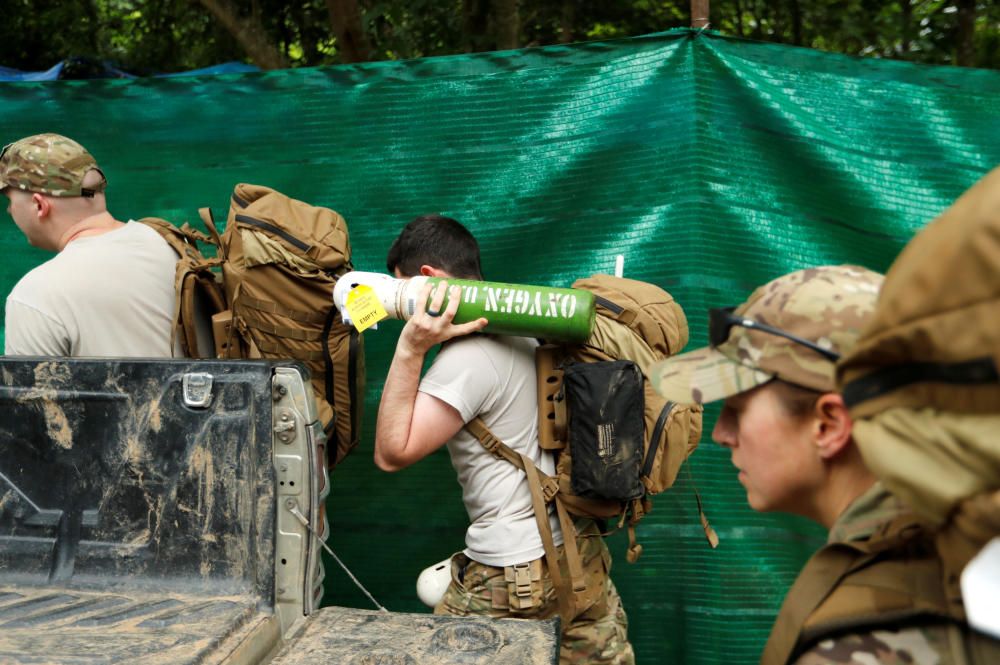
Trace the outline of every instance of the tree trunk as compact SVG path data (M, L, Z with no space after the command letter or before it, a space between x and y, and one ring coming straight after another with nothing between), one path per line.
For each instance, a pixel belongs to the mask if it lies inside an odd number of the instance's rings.
M519 0L493 0L494 32L496 36L496 45L499 50L514 49L520 47L520 27Z
M709 25L709 0L691 0L690 6L691 10L691 27L698 29L707 28Z
M910 53L912 46L913 21L911 0L900 0L902 26L901 27L901 53L903 57Z
M958 22L955 64L961 66L972 67L976 65L976 58L974 38L976 15L976 0L958 0Z
M563 0L560 18L560 22L559 43L565 44L574 41L574 32L575 0Z
M287 60L281 52L271 43L259 21L241 17L230 0L198 0L234 38L244 50L252 62L266 70L283 68L288 66Z
M781 5L775 6L766 2L764 4L764 12L762 20L767 23L769 32L770 40L779 43L788 43L788 37L785 31L783 11Z
M802 9L799 0L789 0L792 25L792 43L797 46L803 46L803 26Z
M468 53L494 49L496 44L488 43L487 36L489 13L489 5L488 0L463 0L462 4L463 20L463 33L465 40L465 51Z
M95 2L92 0L86 3L86 16L92 28L88 31L89 41L88 45L91 53L96 57L105 57L104 49L100 47L106 42L102 39L100 14L97 6Z
M357 62L365 62L371 60L372 50L362 19L361 10L357 0L326 0L330 21L331 29L335 36L338 53L342 62L348 63Z

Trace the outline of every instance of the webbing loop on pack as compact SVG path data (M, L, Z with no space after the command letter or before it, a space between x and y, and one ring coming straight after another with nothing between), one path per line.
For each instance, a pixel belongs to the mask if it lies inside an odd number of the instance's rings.
M595 296L595 301L597 305L611 313L613 318L624 325L629 326L634 322L638 315L636 311L621 305L601 296Z
M269 323L252 316L248 316L244 311L243 318L249 328L256 329L266 333L287 339L306 342L314 342L319 341L322 337L322 331L298 329L286 326L281 326Z
M255 298L244 293L241 299L241 305L247 308L278 315L297 321L304 323L308 323L321 324L325 323L327 315L325 312L305 312L292 309L273 302Z
M248 335L245 337L261 352L272 354L288 354L292 353L287 345L271 343L263 339L255 340ZM297 359L311 361L323 360L326 356L322 350L316 351L309 351L302 349L298 349L293 352ZM259 355L254 357L260 357Z
M201 262L197 264L193 264L190 269L193 272L201 272L210 271L213 269L222 267L224 260L216 257L217 258L206 258Z

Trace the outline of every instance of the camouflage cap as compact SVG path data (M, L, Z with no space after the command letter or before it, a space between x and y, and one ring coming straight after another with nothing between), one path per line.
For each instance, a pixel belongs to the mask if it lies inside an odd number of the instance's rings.
M94 192L103 191L106 181L94 158L82 145L64 136L52 133L45 133L24 138L6 146L0 156L0 191L8 187L60 197L93 196ZM84 177L91 170L97 170L102 175L102 182L97 188L87 189L82 188Z
M835 391L835 365L832 360L800 343L764 331L733 325L725 342L670 358L655 365L651 372L654 385L661 394L674 401L684 403L706 403L726 398L751 389L777 378L802 387L824 392ZM874 308L883 276L861 267L845 265L819 267L797 271L778 278L756 289L745 303L736 308L733 314L789 333L837 354L843 354L853 345Z

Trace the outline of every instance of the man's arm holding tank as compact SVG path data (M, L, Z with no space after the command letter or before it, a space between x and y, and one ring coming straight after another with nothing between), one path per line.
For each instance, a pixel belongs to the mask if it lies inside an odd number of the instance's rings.
M447 282L441 282L435 292L428 310L441 312L439 316L433 316L424 311L417 311L403 328L387 376L378 410L375 441L375 464L384 471L394 471L407 467L444 445L464 424L461 415L454 407L435 397L418 391L422 366L427 352L434 346L454 337L478 331L486 324L485 318L459 325L452 324L460 299L454 286L447 309L441 310ZM431 284L426 284L421 292L420 301L425 303L431 294Z

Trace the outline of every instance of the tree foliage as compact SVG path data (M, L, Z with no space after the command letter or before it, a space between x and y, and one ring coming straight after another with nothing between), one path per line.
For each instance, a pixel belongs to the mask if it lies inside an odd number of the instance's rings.
M638 35L690 24L690 0L303 0L293 3L271 0L5 0L5 19L0 25L0 64L22 70L42 70L72 55L112 62L135 73L180 71L232 60L245 60L265 68L309 66L492 50ZM933 63L1000 68L1000 2L968 0L712 0L711 27L726 34L816 48L836 52Z

